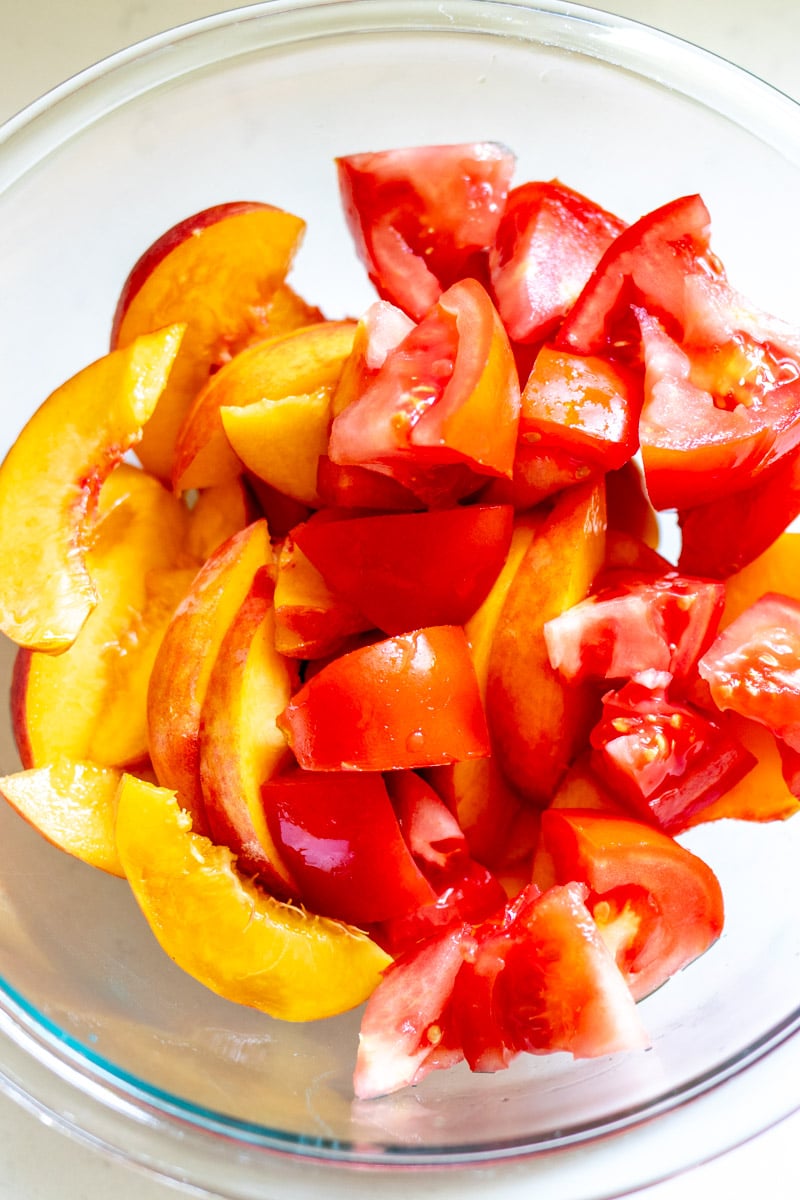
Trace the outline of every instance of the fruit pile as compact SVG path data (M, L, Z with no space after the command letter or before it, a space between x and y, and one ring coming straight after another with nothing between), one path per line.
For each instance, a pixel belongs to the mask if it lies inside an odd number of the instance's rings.
M710 246L710 217L699 195L678 198L629 224L558 181L513 183L514 155L492 143L355 154L336 161L346 221L379 298L361 316L326 317L286 282L305 227L301 218L259 202L212 207L166 231L133 266L113 318L111 352L60 386L29 420L0 469L0 628L18 644L10 702L22 769L0 780L0 793L51 842L88 863L126 878L163 948L182 968L225 997L290 1021L321 1019L366 1001L354 1076L358 1097L386 1094L456 1062L495 1072L522 1052L603 1055L648 1045L637 1002L707 949L723 931L723 900L714 872L678 839L692 825L717 819L782 820L800 808L800 549L787 526L800 511L800 332L752 307L732 286ZM676 510L682 542L677 563L660 554L655 510Z

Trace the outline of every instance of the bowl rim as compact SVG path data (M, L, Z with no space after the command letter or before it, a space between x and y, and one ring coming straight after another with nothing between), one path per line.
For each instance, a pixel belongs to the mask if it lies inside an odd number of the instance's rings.
M765 141L791 162L800 163L800 105L753 74L704 49L637 21L561 0L385 0L266 0L195 20L143 40L78 73L14 115L0 129L0 192L13 184L66 139L133 98L211 63L231 59L283 40L288 44L307 38L328 38L339 32L362 30L432 33L466 29L491 36L519 36L523 30L538 44L576 50L639 74L644 56L649 80L675 89L703 104L713 99L722 115L754 132L766 127ZM311 1163L322 1172L344 1165L386 1167L449 1168L506 1160L511 1168L520 1157L528 1164L541 1158L540 1170L548 1173L547 1156L577 1162L587 1143L597 1155L620 1137L647 1150L632 1155L627 1173L638 1187L664 1177L652 1159L652 1130L668 1121L685 1129L684 1114L708 1106L722 1089L739 1090L744 1079L769 1078L769 1100L759 1114L758 1129L730 1124L702 1147L694 1137L684 1168L721 1153L800 1108L800 1096L785 1085L793 1071L775 1071L776 1050L781 1046L800 1066L800 1010L750 1048L751 1052L630 1114L616 1114L600 1127L568 1130L555 1144L513 1143L475 1148L427 1147L423 1153L387 1146L369 1150L324 1139L309 1143L300 1136L248 1125L160 1094L62 1034L0 978L0 1088L79 1138L119 1155L119 1131L107 1129L109 1114L114 1114L123 1132L143 1123L163 1144L156 1154L149 1144L124 1156L168 1178L178 1178L172 1158L178 1146L189 1146L196 1162L206 1158L202 1141L210 1130L241 1152L243 1140L259 1175L264 1171L263 1152L273 1161ZM45 1070L34 1088L25 1085L19 1063L32 1060ZM63 1092L83 1102L59 1109L51 1093ZM219 54L198 60L198 47L209 46L216 37ZM725 109L718 106L720 82L729 84ZM221 1191L215 1194L248 1197L256 1192ZM542 24L540 36L533 36L532 21ZM82 1109L82 1121L64 1115ZM457 1172L463 1192L465 1175Z

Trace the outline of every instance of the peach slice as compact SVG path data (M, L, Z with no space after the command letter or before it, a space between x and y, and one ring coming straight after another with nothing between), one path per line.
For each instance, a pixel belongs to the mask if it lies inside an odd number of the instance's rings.
M509 588L491 645L486 696L487 717L498 759L509 782L524 796L537 805L546 805L586 733L594 710L594 693L582 687L566 684L550 666L543 631L544 622L585 597L604 559L606 520L603 482L576 485L563 493L528 548Z
M0 612L0 629L18 644L39 650L61 652L74 641L96 603L98 595L85 561L101 482L139 437L166 383L181 342L182 327L173 325L108 355L85 368L50 395L25 426L0 468L0 555L4 576Z
M258 507L253 496L242 479L238 477L228 482L211 486L200 491L194 504L190 510L187 543L187 551L202 564L222 543L256 519L258 515Z
M226 540L202 566L169 623L153 665L147 699L150 756L159 783L178 792L182 806L188 810L198 831L206 831L200 776L200 718L212 668L225 634L250 590L256 571L272 562L272 551L266 523L262 518Z
M299 893L270 833L261 800L260 785L271 777L290 755L285 738L275 720L287 705L297 681L295 672L275 648L274 631L273 585L263 569L258 571L248 594L224 636L211 672L201 712L200 731L200 774L204 806L210 836L216 843L226 845L236 854L240 866L274 894L288 898Z
M221 408L244 408L266 400L275 401L325 389L329 394L336 383L352 347L356 326L353 322L323 322L293 330L249 346L212 376L191 407L180 429L175 450L173 485L179 491L224 482L240 473L243 465L227 440L220 413Z
M288 1021L307 1021L338 1014L357 1006L371 994L391 959L361 931L332 919L322 918L272 898L237 871L231 851L192 831L190 816L180 808L174 793L125 775L119 787L116 831L118 851L133 893L163 950L185 971L221 996Z
M186 323L186 335L171 378L139 445L139 457L147 469L164 480L171 479L175 441L183 419L214 366L224 361L249 341L263 321L264 312L278 288L282 286L305 228L303 220L279 209L256 202L232 202L205 210L168 230L137 260L123 288L113 323L111 346L124 346L139 335L175 321Z
M0 793L16 811L53 845L90 865L117 876L125 876L117 851L115 834L116 796L122 772L90 763L60 758L49 765L22 771L0 778Z
M105 766L122 766L145 758L148 747L146 705L148 679L157 648L172 612L193 578L196 567L176 569L185 539L186 513L181 503L154 478L127 464L120 464L102 487L98 504L99 520L86 559L99 599L70 648L57 655L20 648L15 662L11 698L13 728L24 767L45 766L60 755Z

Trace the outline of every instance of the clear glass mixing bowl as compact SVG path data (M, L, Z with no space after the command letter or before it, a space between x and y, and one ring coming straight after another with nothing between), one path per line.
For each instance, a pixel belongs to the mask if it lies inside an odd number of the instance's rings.
M334 155L413 143L500 139L519 154L518 179L556 176L630 219L683 192L701 191L714 217L714 244L735 283L761 305L799 322L800 108L759 81L691 46L623 20L566 4L500 0L274 0L155 38L77 77L4 127L0 148L0 332L4 386L0 440L4 450L35 406L63 379L105 351L116 295L134 258L167 225L208 205L230 198L262 198L306 217L309 229L292 282L331 315L362 310L372 297L343 225L332 162ZM163 1175L238 1200L277 1195L402 1196L418 1185L430 1196L522 1196L543 1185L550 1200L602 1198L657 1180L732 1146L800 1105L800 928L793 899L800 844L800 821L759 828L726 824L699 830L686 840L715 866L729 907L726 932L714 949L641 1005L654 1045L648 1053L578 1064L562 1056L517 1061L507 1073L476 1077L461 1069L432 1076L414 1091L365 1104L352 1101L351 1081L359 1013L300 1027L280 1023L212 996L178 970L157 947L124 884L59 854L4 806L0 816L0 1085L71 1133ZM6 722L0 770L14 770L18 762ZM13 653L4 643L1 669L7 682Z

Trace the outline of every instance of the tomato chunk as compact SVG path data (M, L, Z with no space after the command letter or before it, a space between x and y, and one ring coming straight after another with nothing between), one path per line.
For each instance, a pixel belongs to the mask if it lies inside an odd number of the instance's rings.
M693 705L674 702L666 696L671 676L666 672L648 671L636 676L616 692L608 693L603 700L603 716L591 733L592 765L635 814L671 833L686 827L689 818L719 797L751 769L756 760L721 723L713 721Z
M277 720L302 768L319 771L379 771L429 766L489 755L489 737L477 680L465 634L460 626L438 626L411 632L353 650L327 664L299 690Z
M616 572L623 577L618 586L604 587L593 595L547 622L543 629L551 665L569 680L592 678L625 679L649 669L668 672L675 678L686 678L715 635L724 606L725 592L723 583L687 577L672 572L650 579L628 578L627 572Z
M520 422L520 436L523 442L540 443L572 454L607 471L618 469L629 461L638 448L638 424L641 405L641 383L633 373L596 356L581 356L546 345L539 352L522 394Z
M625 222L557 180L547 182L533 181L518 186L509 193L489 259L492 287L501 316L513 341L527 343L549 336L577 298L607 247L625 227Z
M701 954L720 936L724 922L724 906L720 884L709 866L669 836L643 821L576 809L552 809L542 814L542 841L553 862L557 882L579 881L590 888L586 903L637 1000L644 997Z
M796 751L800 751L800 613L800 602L789 597L768 592L723 630L697 665L700 675L708 682L714 703L722 710L731 709L766 726Z
M340 192L347 222L358 252L379 294L419 320L445 289L458 280L476 273L483 279L486 274L486 252L494 242L515 165L515 155L497 143L474 143L404 148L341 157L336 160Z
M411 332L387 355L385 362L360 397L335 416L331 429L328 455L335 464L366 466L385 471L406 484L408 470L456 465L481 475L511 475L519 421L519 382L507 335L484 287L467 278L451 286ZM469 492L469 473L465 493Z
M324 775L295 768L272 777L262 785L261 795L268 826L299 887L299 898L310 911L360 926L400 916L434 900L434 892L410 855L381 776L373 773Z
M293 530L293 540L316 567L331 588L388 635L433 625L464 624L485 598L506 558L513 528L512 506L474 506L418 513L358 516L341 521L311 521Z

